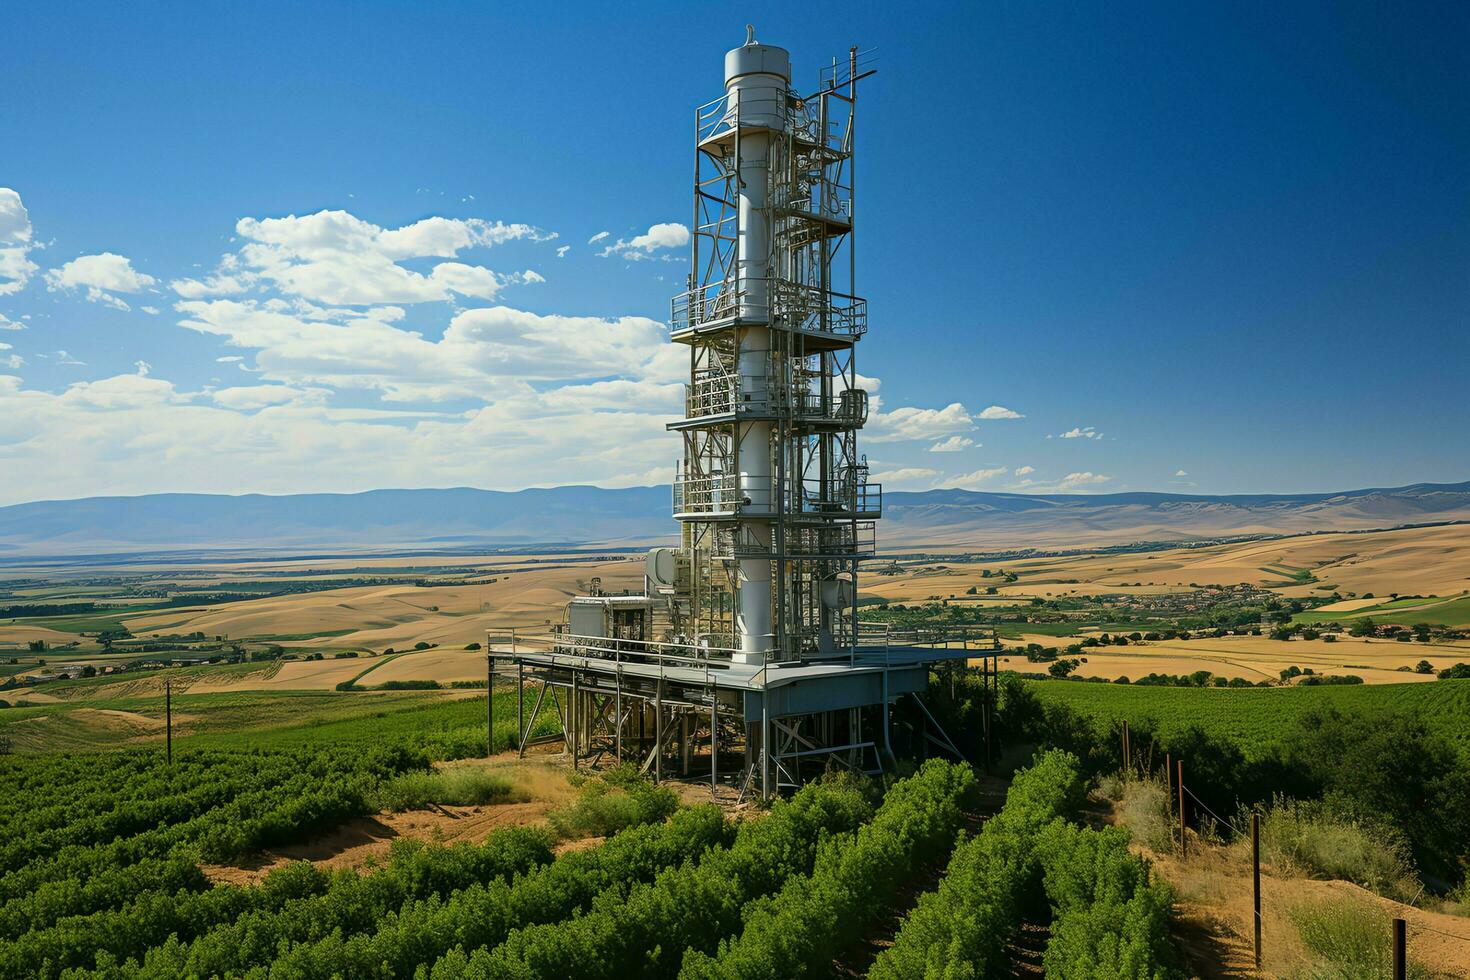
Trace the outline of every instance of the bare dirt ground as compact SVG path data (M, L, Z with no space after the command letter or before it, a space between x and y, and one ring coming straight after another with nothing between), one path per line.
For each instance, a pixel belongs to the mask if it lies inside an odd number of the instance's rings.
M544 826L549 813L575 796L563 766L549 758L520 760L512 753L505 753L492 760L460 760L444 767L474 766L506 775L514 784L519 801L471 806L440 806L397 813L387 812L356 818L323 835L304 842L270 849L234 865L205 865L202 869L210 881L256 885L272 870L294 861L307 860L323 868L368 870L385 862L395 839L413 839L444 844L479 843L495 830L512 826ZM589 844L566 842L566 850Z

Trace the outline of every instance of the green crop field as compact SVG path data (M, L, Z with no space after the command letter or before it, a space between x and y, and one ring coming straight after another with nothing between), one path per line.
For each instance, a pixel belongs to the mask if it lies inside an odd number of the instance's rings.
M1421 624L1455 627L1470 625L1470 594L1442 600L1436 597L1390 600L1377 604L1347 611L1305 612L1294 617L1293 622L1307 624L1337 622L1347 624L1355 619L1372 618L1381 623L1411 626Z
M1374 713L1398 712L1419 718L1470 756L1470 680L1448 680L1429 683L1378 685L1231 689L1156 687L1064 681L1030 681L1029 686L1043 701L1067 704L1086 717L1102 722L1127 719L1132 725L1151 720L1163 737L1197 725L1208 733L1237 742L1248 758L1258 758L1304 713L1333 706L1343 713L1370 715Z

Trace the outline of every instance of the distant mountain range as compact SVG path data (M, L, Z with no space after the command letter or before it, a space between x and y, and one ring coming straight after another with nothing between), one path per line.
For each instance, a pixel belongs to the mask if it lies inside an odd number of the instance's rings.
M674 538L669 487L614 489L570 486L509 492L468 489L378 490L354 494L247 495L169 494L36 502L0 508L0 556L71 555L234 549L253 551L365 551L535 545L643 545ZM1153 493L1023 495L952 490L886 493L881 547L986 550L1075 547L1246 534L1359 529L1470 519L1470 482L1310 494L1221 496Z

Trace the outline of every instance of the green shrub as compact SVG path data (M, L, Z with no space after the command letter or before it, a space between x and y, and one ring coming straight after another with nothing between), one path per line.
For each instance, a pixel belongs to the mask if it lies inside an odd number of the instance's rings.
M1307 975L1314 980L1387 980L1392 977L1391 948L1391 916L1379 906L1349 899L1330 901L1316 901L1290 907L1288 912L1304 945L1319 961ZM1426 980L1431 974L1420 963L1410 960L1408 977Z
M1126 784L1119 807L1119 819L1134 837L1155 851L1164 851L1173 846L1176 814L1173 808L1170 790L1163 782L1156 780L1134 780Z
M451 768L423 771L410 771L385 780L369 798L371 804L380 810L399 811L424 808L432 804L449 805L476 805L513 799L517 792L509 780L480 768L468 766L456 766Z
M552 829L564 838L607 836L626 827L663 819L677 808L678 802L674 793L666 787L658 786L638 774L635 768L625 765L609 772L600 778L589 780L582 785L575 801L551 812L548 818Z
M1263 859L1291 872L1318 877L1347 880L1396 899L1411 900L1422 890L1405 840L1400 832L1379 822L1365 821L1345 816L1323 801L1298 801L1278 796L1260 816L1260 836ZM1242 812L1242 826L1250 817Z

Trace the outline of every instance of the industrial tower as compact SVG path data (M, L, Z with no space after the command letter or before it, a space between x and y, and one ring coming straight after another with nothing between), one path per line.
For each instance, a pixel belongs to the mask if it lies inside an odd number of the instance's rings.
M688 589L679 588L675 615L692 638L735 648L738 661L754 664L850 654L856 642L856 584L859 560L874 552L874 520L881 515L881 488L868 482L868 467L857 451L857 433L867 419L867 397L855 371L855 347L867 328L866 302L854 295L854 132L857 79L854 54L843 78L835 69L817 94L802 98L791 91L790 56L784 49L757 43L751 39L725 56L725 96L696 110L694 211L689 289L672 303L672 339L691 349L684 419L669 426L683 434L684 452L674 486L674 512L682 527L679 566L688 569Z
M890 706L908 696L909 743L958 753L921 702L933 664L983 655L990 679L990 649L972 651L969 636L865 627L857 620L859 563L873 554L882 495L856 445L869 405L856 370L855 349L867 328L866 302L854 293L854 139L859 72L856 50L824 71L814 94L794 90L789 52L757 41L749 28L746 44L725 54L725 94L695 111L692 263L687 289L672 302L671 339L690 351L684 418L668 425L684 442L672 494L681 545L649 552L642 594L578 596L568 604L566 621L545 636L490 636L491 663L512 663L521 699L517 743L523 753L548 694L557 708L571 761L633 758L657 778L671 765L687 775L704 752L712 790L723 784L767 796L835 763L873 773L892 756ZM540 688L526 718L526 683Z

